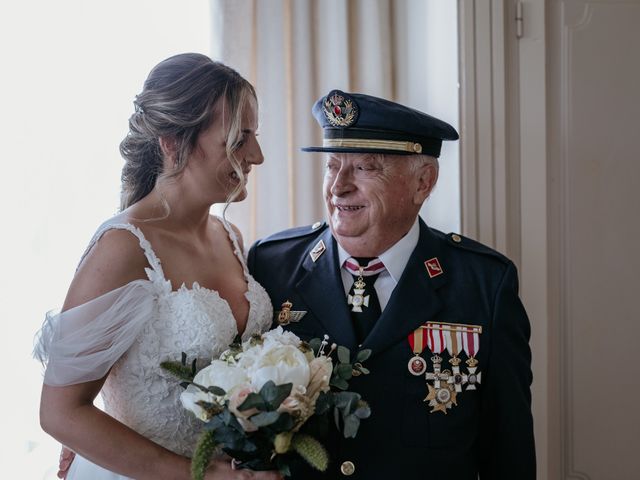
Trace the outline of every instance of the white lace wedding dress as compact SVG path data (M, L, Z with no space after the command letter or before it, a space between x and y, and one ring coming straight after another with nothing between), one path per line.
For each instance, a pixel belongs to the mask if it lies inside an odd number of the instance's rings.
M36 357L47 363L44 382L49 385L67 385L98 379L110 372L102 390L105 411L147 438L178 454L190 457L202 424L183 408L179 399L182 389L176 379L163 371L158 364L165 360L179 360L183 351L190 359L198 358L200 369L225 350L237 334L237 326L228 303L216 292L195 284L190 288L183 286L174 291L170 282L165 278L160 261L140 230L131 224L110 221L98 230L87 249L87 253L107 230L124 228L137 237L150 266L146 271L149 280L137 280L77 307L58 314L48 314L35 349ZM271 303L265 291L250 275L233 229L223 221L243 269L248 288L246 296L251 308L243 338L269 330L273 315ZM77 455L67 475L67 480L122 480L126 477L108 471Z

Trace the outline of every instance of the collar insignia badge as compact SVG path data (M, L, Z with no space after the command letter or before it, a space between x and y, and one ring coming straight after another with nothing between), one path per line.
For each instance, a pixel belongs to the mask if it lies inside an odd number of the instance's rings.
M317 244L312 249L309 254L313 262L315 263L320 256L326 251L326 247L323 241L324 240L319 240Z
M437 257L428 260L424 262L429 276L431 279L444 273Z

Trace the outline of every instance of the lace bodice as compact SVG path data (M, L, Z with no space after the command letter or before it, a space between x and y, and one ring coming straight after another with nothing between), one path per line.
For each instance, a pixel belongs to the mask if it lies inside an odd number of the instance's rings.
M203 424L181 406L179 397L182 390L177 379L160 369L159 363L165 360L179 360L184 351L190 360L198 357L198 368L202 368L225 350L237 334L237 326L229 305L217 292L200 286L196 282L191 289L184 286L174 291L170 281L165 278L160 261L140 229L128 223L107 223L98 230L87 249L87 253L106 231L113 229L125 229L137 237L149 264L146 272L149 280L136 280L145 297L144 309L151 311L136 313L131 316L145 316L138 329L127 335L135 335L126 351L113 365L102 390L105 411L147 438L181 455L191 456L198 435ZM265 290L250 276L233 229L223 221L234 246L235 254L242 266L248 287L245 295L250 305L249 316L242 339L270 328L273 313L271 303ZM109 309L102 315L109 317ZM119 310L129 311L127 307Z

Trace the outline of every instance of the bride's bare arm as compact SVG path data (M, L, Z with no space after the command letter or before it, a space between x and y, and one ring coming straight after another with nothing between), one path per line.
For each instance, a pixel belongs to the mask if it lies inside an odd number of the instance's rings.
M59 441L93 462L115 472L137 479L189 479L189 460L169 451L140 435L95 407L93 401L102 386L104 379L96 381L61 387L43 385L40 410L40 419L42 428Z
M136 479L153 478L189 478L189 461L150 441L95 407L93 403L107 377L94 381L65 386L43 385L40 410L40 421L43 429L62 443L93 462L113 471ZM104 234L83 260L73 280L64 303L63 310L71 309L137 279L145 278L146 259L136 237L124 230L110 230Z

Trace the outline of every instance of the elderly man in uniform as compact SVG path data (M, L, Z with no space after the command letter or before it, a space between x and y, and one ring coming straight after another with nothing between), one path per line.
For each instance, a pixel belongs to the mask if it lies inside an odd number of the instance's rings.
M314 104L313 114L324 130L323 145L302 150L326 152L324 191L328 222L281 232L256 243L249 252L249 268L256 279L267 289L276 310L290 309L288 328L306 340L328 334L333 342L348 347L354 354L362 348L373 351L365 366L371 373L352 378L349 389L358 392L371 405L371 417L363 421L356 439L344 439L335 432L327 442L332 461L329 471L321 478L460 480L527 480L536 478L530 387L532 381L528 318L519 299L516 268L508 258L481 244L456 234L445 234L427 226L418 213L438 179L438 162L442 141L459 138L453 127L431 116L384 99L334 90ZM312 471L295 472L294 479L316 478Z

